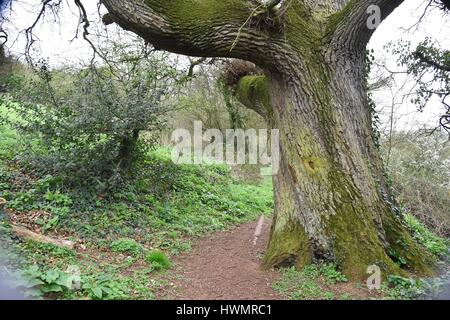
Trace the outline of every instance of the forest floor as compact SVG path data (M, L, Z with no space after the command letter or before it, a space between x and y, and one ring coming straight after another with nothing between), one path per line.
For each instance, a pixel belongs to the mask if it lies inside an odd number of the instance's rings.
M269 300L282 299L281 295L270 286L280 278L280 274L275 271L262 271L260 262L265 250L268 241L270 225L266 220L261 235L255 246L253 242L257 221L241 225L229 231L220 232L203 237L193 245L191 252L181 255L175 262L178 276L172 281L173 286L164 289L158 294L161 299L223 300L233 299L246 300Z
M192 250L181 255L175 259L173 272L163 275L166 286L162 286L156 294L158 299L203 300L269 300L292 299L361 299L380 298L381 294L377 292L371 292L362 285L343 281L327 282L328 274L321 274L321 270L315 270L310 274L298 272L292 269L283 271L267 270L262 270L261 261L269 241L271 219L265 219L261 234L254 245L257 221L240 225L231 230L219 232L205 236L193 242Z

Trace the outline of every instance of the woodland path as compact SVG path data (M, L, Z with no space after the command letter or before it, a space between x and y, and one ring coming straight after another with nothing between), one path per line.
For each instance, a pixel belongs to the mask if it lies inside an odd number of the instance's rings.
M232 299L247 300L274 300L283 298L270 286L281 276L275 271L262 271L261 266L261 259L267 246L270 232L271 219L266 218L259 238L255 246L253 242L257 221L238 226L231 230L211 234L193 242L192 250L180 256L175 262L175 274L171 276L172 288L163 290L159 295L160 299L218 300L228 300Z

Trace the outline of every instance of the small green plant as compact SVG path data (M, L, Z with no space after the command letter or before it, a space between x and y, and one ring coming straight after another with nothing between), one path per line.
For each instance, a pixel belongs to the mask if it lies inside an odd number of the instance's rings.
M15 288L22 290L25 296L37 298L42 297L46 294L55 293L63 293L73 288L73 275L63 272L57 268L49 269L45 271L41 270L36 264L26 269L16 272L16 280L13 284Z
M332 292L326 292L324 295L324 299L327 300L334 300L335 298L335 294Z
M19 192L15 194L14 198L9 201L8 203L8 207L15 210L20 211L34 210L39 209L39 207L37 203L37 197L34 191L35 190L31 190L27 192Z
M416 280L399 276L392 276L392 275L388 277L387 285L385 283L383 289L386 299L399 300L407 300L416 298L425 293L424 286L424 282L420 280Z
M171 263L169 258L162 252L157 250L153 250L155 251L152 251L147 255L145 259L152 267L156 271L169 269L171 267Z
M318 265L313 264L305 266L302 272L304 276L311 279L315 279L319 278L320 275L320 271Z
M82 285L81 287L84 292L88 294L91 299L100 300L109 300L124 299L128 297L128 294L126 294L122 284L118 281L113 280L111 276L103 274L101 274L95 277L93 276L84 277L82 281Z
M339 271L337 271L337 267L336 265L331 263L327 263L320 266L320 272L324 277L326 279L326 283L330 285L333 285L339 282L346 282L349 280Z
M110 247L112 251L117 252L130 254L136 256L140 254L143 250L143 247L133 239L123 238L122 238L112 242Z

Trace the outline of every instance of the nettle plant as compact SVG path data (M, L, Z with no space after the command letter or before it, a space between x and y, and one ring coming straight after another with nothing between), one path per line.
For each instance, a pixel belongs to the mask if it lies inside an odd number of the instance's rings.
M47 61L41 60L32 74L16 74L11 79L9 109L17 114L20 120L13 121L14 127L24 134L33 137L34 147L25 152L25 158L34 168L49 174L60 173L69 173L71 178L76 175L78 182L97 180L99 178L113 179L122 176L137 164L149 147L153 145L156 135L164 126L167 113L174 109L173 98L177 93L184 78L167 56L148 50L141 41L129 44L113 43L108 47L108 55L101 66L92 65L80 70L51 70Z

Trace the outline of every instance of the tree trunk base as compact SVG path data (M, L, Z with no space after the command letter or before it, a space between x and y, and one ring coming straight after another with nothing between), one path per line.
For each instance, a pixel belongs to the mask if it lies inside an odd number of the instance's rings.
M370 276L367 272L369 266L376 265L381 269L383 280L387 279L389 275L407 276L409 272L424 276L433 274L433 267L437 260L414 240L407 229L393 213L387 212L383 221L386 238L384 242L379 236L380 232L371 221L364 220L357 216L354 209L343 206L339 213L328 218L325 233L331 236L331 245L326 251L314 244L316 240L307 236L304 228L297 222L287 222L282 229L277 229L277 216L274 217L269 246L263 261L263 266L268 269L273 268L294 267L300 271L306 266L313 263L331 262L336 264L343 273L350 279L356 281L364 281Z

